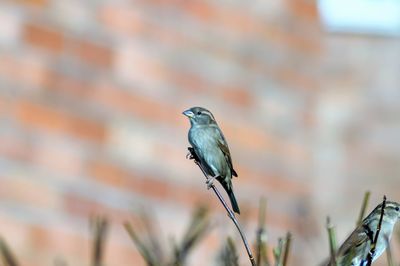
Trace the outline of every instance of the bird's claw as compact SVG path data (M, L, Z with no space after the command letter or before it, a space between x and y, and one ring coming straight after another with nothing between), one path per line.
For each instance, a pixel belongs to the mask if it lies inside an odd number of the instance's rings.
M215 177L211 177L207 179L206 183L207 185L207 189L210 189L213 185L214 179L215 181L216 175Z
M193 159L197 161L198 161L197 156L193 148L192 147L188 147L188 151L189 151L187 155L186 156L187 159L193 160Z

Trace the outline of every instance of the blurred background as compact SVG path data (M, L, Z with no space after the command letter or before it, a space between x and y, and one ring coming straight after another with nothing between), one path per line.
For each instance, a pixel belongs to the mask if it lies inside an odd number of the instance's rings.
M384 193L391 200L400 201L400 24L400 2L387 0L322 1L300 0L265 1L103 0L1 0L0 9L0 233L7 241L22 265L89 265L90 245L89 217L100 214L107 216L111 223L105 251L105 265L145 265L122 226L125 220L136 221L141 210L149 209L165 239L179 238L188 222L194 206L203 203L211 208L214 228L191 256L189 265L213 265L217 251L227 235L238 236L212 191L207 191L203 175L193 162L185 159L189 124L181 112L190 106L205 106L213 112L228 141L239 178L234 179L235 193L243 213L239 218L244 225L249 239L254 240L259 198L264 195L268 202L267 220L269 240L272 245L289 230L294 234L289 265L316 265L328 256L329 248L325 225L326 216L330 214L340 242L353 230L365 190L372 191L368 212L380 202ZM237 243L243 262L247 263L243 246ZM385 256L381 256L380 265L385 265Z

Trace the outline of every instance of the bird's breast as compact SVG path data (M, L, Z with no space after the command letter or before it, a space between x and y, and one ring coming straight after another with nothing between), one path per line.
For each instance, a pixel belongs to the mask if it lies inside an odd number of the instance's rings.
M197 146L205 148L213 148L217 147L217 140L213 130L207 127L203 127L197 126L199 127L192 127L189 131L189 141L193 146Z

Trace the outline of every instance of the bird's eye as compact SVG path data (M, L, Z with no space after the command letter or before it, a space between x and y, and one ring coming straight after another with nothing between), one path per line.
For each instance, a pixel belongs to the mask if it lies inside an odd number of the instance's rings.
M395 210L398 211L400 210L400 208L398 207L396 207Z
M197 115L201 115L202 113L203 112L199 111L198 110Z

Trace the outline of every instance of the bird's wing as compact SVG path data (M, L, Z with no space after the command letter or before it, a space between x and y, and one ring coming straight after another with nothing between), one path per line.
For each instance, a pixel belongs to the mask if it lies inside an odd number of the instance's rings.
M359 226L347 239L342 245L339 249L337 254L338 262L342 264L339 265L352 265L351 263L355 257L359 257L361 259L365 259L366 255L370 248L370 242L371 237L369 233L365 229L363 226Z
M227 162L233 176L237 177L238 176L236 172L233 168L233 166L229 149L228 145L223 134L219 128L216 128L216 130L220 136L219 136L217 144L218 144L218 146L223 153L226 161Z

